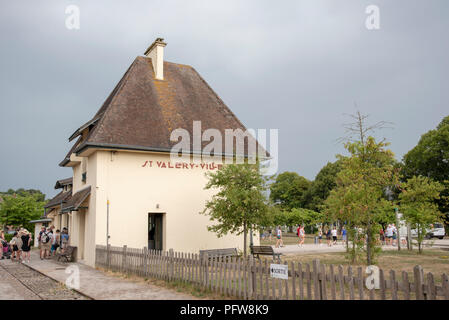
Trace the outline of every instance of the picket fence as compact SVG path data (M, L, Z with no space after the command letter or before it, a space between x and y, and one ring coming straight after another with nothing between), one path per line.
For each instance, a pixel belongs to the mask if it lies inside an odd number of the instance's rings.
M288 265L288 280L274 278L270 277L270 267L271 259L264 259L260 260L250 256L246 259L238 257L228 258L210 258L206 255L200 258L199 254L152 250L123 247L104 246L96 245L96 266L107 270L134 275L147 278L153 278L192 284L193 286L237 299L332 300L449 300L449 285L447 273L435 278L432 273L425 274L421 266L416 266L409 280L409 274L404 271L398 273L391 269L388 274L380 268L379 273L379 289L367 289L365 282L367 276L361 267L326 265L315 259L312 264L306 263L276 261L275 263Z

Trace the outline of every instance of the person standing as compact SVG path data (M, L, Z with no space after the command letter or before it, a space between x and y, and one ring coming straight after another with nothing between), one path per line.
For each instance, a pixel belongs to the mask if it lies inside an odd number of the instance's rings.
M42 249L42 253L41 260L46 259L44 258L49 258L51 254L50 252L51 250L51 246L53 239L53 235L51 232L51 228L49 227L42 233L41 237Z
M11 261L14 261L15 258L18 262L19 260L19 256L18 239L18 232L14 232L13 238L11 239L10 243L12 250Z
M45 226L42 226L38 236L38 246L40 254L40 258L43 259L43 254L41 238L42 237L42 233L44 233L46 229Z
M318 230L318 235L319 243L320 247L322 245L322 241L323 233L321 225Z
M297 244L301 247L303 246L305 237L305 233L304 226L300 225L298 228L299 244Z
M64 227L60 237L61 237L61 252L64 252L68 245L69 241L69 236L68 231L66 227Z
M30 259L31 241L31 236L27 229L22 229L21 233L22 247L23 257L22 261L30 263Z
M53 256L55 255L57 250L60 245L59 245L61 240L60 239L60 231L58 228L55 233L52 240L51 255Z

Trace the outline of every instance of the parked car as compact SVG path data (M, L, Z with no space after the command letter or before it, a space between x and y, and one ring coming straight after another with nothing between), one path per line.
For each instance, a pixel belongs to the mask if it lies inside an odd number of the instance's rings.
M444 227L442 223L434 223L433 226L433 228L426 230L426 238L430 239L433 238L443 239L445 235L445 231ZM412 229L411 232L412 237L417 237L417 231L416 229Z

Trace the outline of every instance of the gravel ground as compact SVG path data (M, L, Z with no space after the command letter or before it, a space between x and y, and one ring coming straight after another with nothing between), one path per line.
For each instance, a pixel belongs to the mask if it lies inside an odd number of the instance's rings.
M0 297L2 299L31 299L54 300L86 300L86 297L70 289L58 282L36 271L21 263L12 262L9 260L2 260L0 264L0 271L3 275L0 277L0 281L4 283L5 289Z

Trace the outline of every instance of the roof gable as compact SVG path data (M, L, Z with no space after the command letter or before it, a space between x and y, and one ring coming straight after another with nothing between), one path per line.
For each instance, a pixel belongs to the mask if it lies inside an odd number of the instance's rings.
M236 129L247 130L244 126L197 72L194 68L186 65L164 62L164 80L155 80L151 58L145 57L137 57L96 114L86 125L93 125L87 136L82 142L78 141L71 152L79 152L88 147L120 147L126 149L133 149L163 151L169 151L176 142L169 141L171 133L174 129L181 128L187 130L193 138L193 121L201 121L202 132L208 129L217 129L222 133L224 147L225 129ZM86 126L85 124L70 137L74 139ZM202 147L210 143L203 142ZM193 141L190 141L192 147Z

